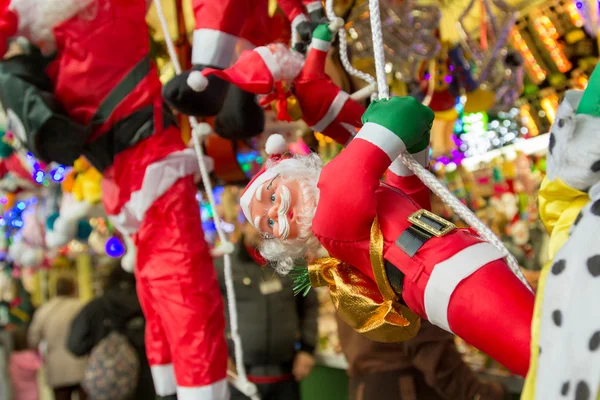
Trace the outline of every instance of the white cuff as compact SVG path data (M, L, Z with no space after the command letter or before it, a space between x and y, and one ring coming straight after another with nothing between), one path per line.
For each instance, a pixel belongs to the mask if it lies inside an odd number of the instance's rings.
M397 157L392 163L389 168L392 173L398 176L405 177L414 175L412 171ZM428 146L427 148L419 152L412 155L415 160L424 167L427 168L429 164L429 157L430 149Z
M484 242L467 247L451 257L435 265L425 289L424 298L425 309L428 321L437 326L451 333L452 331L448 321L448 309L451 297L453 293L460 283L484 266L493 261L503 258L504 256L498 249L489 243Z
M319 132L323 132L338 116L349 97L349 94L341 90L340 90L329 107L325 115L321 119L321 120L311 127L314 131Z
M226 378L219 381L208 385L195 387L177 387L177 400L218 400L229 399L229 389Z
M322 3L321 1L316 1L309 3L306 5L306 9L308 13L312 13L312 12L323 8Z
M200 29L193 32L192 64L196 65L199 64L223 69L228 68L231 64L239 38L236 36L220 31L209 29Z
M311 43L311 48L324 52L328 52L331 47L331 42L316 38L313 37Z
M391 161L396 159L406 148L405 144L403 142L398 136L388 129L376 123L369 122L365 124L356 136L356 139L361 139L371 143L381 149L387 154Z
M163 365L151 365L151 372L156 393L158 395L162 397L176 394L177 390L176 381L173 366L173 364L167 364Z
M297 31L297 27L300 23L304 22L308 22L307 16L302 13L295 17L291 23L292 43L294 44L300 42L300 37Z

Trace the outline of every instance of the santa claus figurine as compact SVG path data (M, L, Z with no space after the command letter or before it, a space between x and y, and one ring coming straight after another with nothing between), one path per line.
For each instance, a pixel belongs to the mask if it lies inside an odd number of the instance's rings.
M46 53L56 55L47 70L52 83L52 99L66 111L61 120L68 119L86 129L54 131L58 138L54 144L62 143L59 136L82 134L83 154L103 176L102 197L105 210L114 226L138 248L135 269L138 295L146 318L146 347L157 394L166 398L191 399L223 399L227 397L226 369L227 353L224 331L223 305L208 245L204 240L193 175L198 170L198 162L192 149L187 149L171 112L164 106L157 67L149 57L149 33L145 18L148 4L147 0L13 0L11 4L5 0L0 3L0 44L11 36L23 35ZM26 129L32 127L33 114L17 110Z
M339 143L346 144L356 133L356 129L361 127L360 118L366 109L351 98L349 94L343 91L331 81L325 72L325 63L334 33L343 23L340 18L329 25L321 24L315 29L306 59L299 53L280 43L276 43L243 52L235 64L230 68L223 70L209 68L190 77L194 80L194 89L199 91L210 90L213 76L232 83L245 91L264 96L261 100L261 104L266 105L274 104L277 110L279 119L291 120L293 116L288 113L290 102L297 102L301 112L302 119L314 130L330 137Z
M379 179L405 149L416 155L426 151L434 113L415 99L397 97L372 103L363 117L364 126L343 152L322 169L320 159L314 154L284 158L276 155L286 149L271 142L266 150L273 155L265 167L247 186L240 201L245 216L266 239L259 251L281 274L292 270L294 260L324 247L333 258L307 271L313 286L329 286L332 297L343 319L360 332L373 339L385 341L401 340L415 334L421 317L461 337L519 374L525 375L529 365L530 327L534 300L533 295L510 270L502 253L470 229L461 229L428 211L429 201L413 180L408 194L398 185L383 184ZM407 179L396 164L397 179Z
M268 0L192 0L196 24L193 39L192 62L193 68L175 77L164 86L163 94L168 103L182 113L198 117L218 115L215 127L216 132L225 137L253 136L262 132L264 125L264 117L252 94L230 85L227 81L217 76L210 77L210 88L202 92L194 90L194 72L203 70L210 67L222 70L229 67L239 52L267 44L279 38L281 29L268 14ZM321 0L276 0L291 24L293 45L300 50L305 50L315 25L326 20Z

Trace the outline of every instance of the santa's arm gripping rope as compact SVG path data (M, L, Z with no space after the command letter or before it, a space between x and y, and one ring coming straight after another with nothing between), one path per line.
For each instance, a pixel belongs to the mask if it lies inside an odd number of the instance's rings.
M241 199L243 212L268 239L262 249L263 255L283 270L288 264L288 258L296 258L313 245L313 237L335 258L355 267L373 282L379 279L373 263L373 231L380 231L382 251L387 278L396 295L412 312L461 337L519 374L525 375L529 364L530 325L533 307L533 295L510 270L501 252L469 229L457 229L450 223L422 210L421 206L397 189L380 183L380 177L405 148L415 155L426 149L433 112L411 98L393 98L371 104L363 119L365 125L344 151L326 166L320 175L312 156L279 161L268 168L248 186ZM310 190L317 174L318 190ZM366 286L354 292L360 296L366 290ZM337 296L338 304L345 300ZM314 206L312 219L310 204ZM373 322L374 314L368 320Z
M197 171L198 162L192 149L186 148L173 116L163 103L158 72L149 55L149 34L145 19L147 0L13 0L12 5L20 19L18 26L34 44L59 50L49 70L55 100L62 105L73 122L86 127L83 151L86 157L103 175L102 190L104 207L115 227L137 247L136 274L138 295L146 317L146 347L157 395L180 399L222 399L227 397L226 369L227 351L224 333L223 306L208 246L204 240L193 175ZM83 133L64 130L62 137Z

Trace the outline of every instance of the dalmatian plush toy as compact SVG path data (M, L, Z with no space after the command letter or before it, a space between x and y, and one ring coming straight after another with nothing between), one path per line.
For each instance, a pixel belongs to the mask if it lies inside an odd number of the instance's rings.
M600 65L592 74L586 91L568 91L560 106L550 136L547 169L547 180L540 190L540 213L544 222L550 228L553 259L542 274L533 327L532 361L523 399L560 399L592 400L600 399L600 221L600 220Z

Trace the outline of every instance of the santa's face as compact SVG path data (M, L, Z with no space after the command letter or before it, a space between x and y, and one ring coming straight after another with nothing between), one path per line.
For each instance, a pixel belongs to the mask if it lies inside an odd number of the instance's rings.
M282 240L290 240L298 238L300 232L300 228L298 223L303 207L302 191L298 181L290 179L284 180L278 175L270 181L269 181L258 187L250 204L250 211L254 227L266 238L276 238Z

